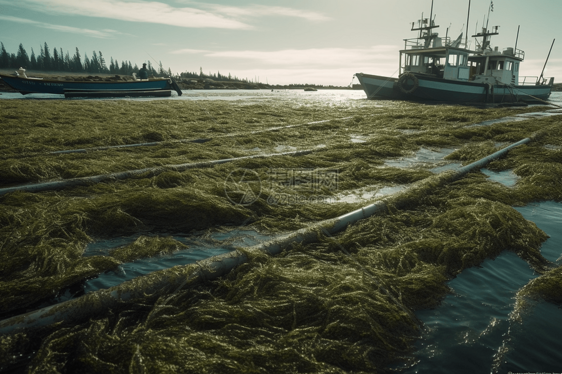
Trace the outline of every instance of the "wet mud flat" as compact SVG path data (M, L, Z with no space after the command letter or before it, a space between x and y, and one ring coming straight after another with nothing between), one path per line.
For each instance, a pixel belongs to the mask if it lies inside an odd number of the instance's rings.
M154 270L176 275L180 270L157 264L184 265L181 255L196 249L214 256L216 247L231 251L350 212L387 194L418 184L431 184L441 171L474 161L540 131L541 136L488 165L490 171L514 173L518 178L510 187L495 182L479 171L413 199L416 203L362 220L338 234L307 245L296 244L274 257L252 253L249 261L218 280L190 282L171 293L152 293L80 321L7 334L0 336L0 368L70 373L74 370L124 372L377 372L410 359L424 330L415 313L438 306L450 292L448 282L504 252L513 252L540 276L520 288L510 317L519 324L536 299L558 305L562 300L561 269L541 254L541 246L549 236L514 209L535 201L562 201L562 136L559 116L525 114L550 110L546 107L485 109L360 100L301 99L288 97L237 101L44 101L18 100L0 101L0 129L3 138L0 153L0 189L137 170L152 169L127 178L39 192L15 191L0 195L0 314L5 319L115 284L96 281L108 274L135 273L127 279L132 287L142 287L145 273ZM169 166L225 159L233 161L180 171ZM254 178L240 179L242 171ZM514 120L491 121L509 116Z

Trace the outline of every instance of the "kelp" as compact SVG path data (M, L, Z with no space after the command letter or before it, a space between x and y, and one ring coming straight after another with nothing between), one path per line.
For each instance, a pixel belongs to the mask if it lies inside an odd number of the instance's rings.
M5 316L16 311L20 311L46 299L56 300L62 290L81 283L106 271L113 270L125 262L132 262L141 258L170 254L176 251L188 248L186 245L170 237L154 237L140 236L131 244L111 250L107 255L89 256L85 257L79 256L84 250L83 246L76 246L74 252L70 252L62 241L57 242L58 246L50 243L36 246L33 254L28 253L28 258L24 259L22 251L12 258L3 254L1 259L6 261L3 265L3 274L0 283L0 298L4 301L0 307L0 314ZM34 259L30 263L29 258ZM45 292L46 288L50 292Z
M407 354L420 332L418 322L410 311L435 306L449 291L445 283L465 268L478 265L487 258L493 258L508 247L538 269L546 262L537 250L546 235L509 206L484 199L450 197L466 188L447 186L436 190L437 204L417 206L364 220L335 237L326 237L318 243L297 245L276 257L254 254L249 261L219 280L194 286L148 304L125 305L108 316L101 316L90 322L56 331L44 339L31 365L31 371L49 367L70 369L76 367L95 372L109 368L114 371L124 371L139 367L146 371L173 371L180 367L186 372L222 371L229 372L284 372L288 371L377 372L396 359Z
M484 109L391 102L377 108L375 101L345 102L329 105L322 102L262 99L259 103L91 101L48 102L1 101L0 128L7 145L0 156L1 186L252 154L273 153L278 146L316 150L307 156L241 160L231 164L183 172L167 171L160 174L43 193L14 192L0 198L0 297L5 313L26 310L93 276L139 258L171 253L185 246L160 232L183 232L223 225L248 225L268 234L292 230L357 209L361 204L270 204L267 199L278 194L310 197L349 193L365 187L410 184L424 180L431 193L412 191L415 203L357 223L335 237L324 237L319 243L295 245L276 257L253 254L250 261L217 281L197 283L154 301L155 295L115 308L84 323L0 338L0 360L18 365L20 352L32 356L29 371L190 372L384 372L387 365L409 354L421 331L412 311L436 306L449 291L446 281L507 249L515 252L539 273L549 274L550 266L538 249L547 236L510 207L541 199L561 200L560 150L543 148L544 144L562 145L557 117L465 127L482 121L540 109ZM435 182L427 166L401 169L384 166L384 160L410 156L420 148L451 147L459 149L448 158L468 163L501 148L503 143L518 140L548 126L548 135L511 151L506 157L489 165L495 171L511 169L521 178L513 189L488 181L483 174L473 173L446 186ZM269 185L268 172L283 169L338 170L338 189L311 190ZM260 198L250 206L234 205L225 194L225 181L235 168L254 169L262 181ZM159 146L40 157L31 153L64 149L210 137L224 134L204 144L165 143ZM98 256L83 256L86 245L94 239L150 232L133 243ZM332 121L251 134L251 131L327 119ZM352 136L361 136L365 143L351 143ZM142 278L133 281L133 286L142 286ZM18 161L19 154L31 156Z
M558 266L532 280L518 291L516 295L516 304L510 316L513 320L520 321L522 320L524 312L530 307L530 301L545 301L560 305L562 304L562 267Z

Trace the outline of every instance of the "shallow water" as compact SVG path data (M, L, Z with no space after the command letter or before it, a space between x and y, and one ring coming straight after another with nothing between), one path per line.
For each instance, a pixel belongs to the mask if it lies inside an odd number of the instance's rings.
M320 100L324 102L348 100L358 100L367 98L363 90L341 90L333 89L319 90L315 92L306 92L301 89L274 89L246 90L226 90L182 90L182 96L178 96L175 92L172 92L172 96L167 98L148 97L138 98L131 98L127 97L119 98L74 98L66 100L132 100L136 101L169 100L177 101L188 100L215 100L238 101L253 101L262 99L281 98L285 100L290 99L297 101L313 101ZM52 94L35 94L21 95L20 93L8 92L2 92L0 99L49 100L57 100L64 99L64 95Z
M254 100L274 98L293 99L297 101L320 100L325 102L327 101L360 100L366 99L366 94L361 90L321 89L315 92L306 92L301 89L262 89L258 90L182 90L182 96L178 96L175 92L172 92L172 96L167 98L77 98L68 100L132 100L139 101L162 100L244 100L252 101ZM41 99L45 100L54 99L63 99L65 95L45 94L37 94L21 95L20 93L8 92L1 92L0 99L21 99L30 100ZM556 105L562 105L562 92L553 92L548 101Z
M516 184L518 179L520 179L512 170L508 170L497 172L492 171L488 169L484 168L485 169L481 169L481 172L488 176L489 180L500 183L508 187L512 187Z
M386 161L385 164L387 166L401 168L424 167L437 167L451 164L450 160L445 162L443 158L455 151L455 148L448 148L432 149L420 148L415 154L410 157L395 159Z
M453 290L436 309L419 311L415 313L425 325L423 337L418 343L415 358L418 362L413 367L403 370L403 374L418 373L455 373L559 372L562 353L559 338L562 334L562 314L560 308L550 303L540 302L524 315L522 325L508 320L514 306L514 297L517 291L537 275L529 268L528 264L512 252L506 251L493 260L486 260L481 267L467 269L448 284ZM532 221L550 236L541 249L544 256L551 261L559 260L562 252L562 236L559 231L562 226L562 203L542 202L516 208L525 218ZM509 349L505 355L495 356L503 345ZM501 180L509 182L509 177Z
M214 232L208 235L194 235L178 234L171 236L176 240L187 245L188 249L178 251L172 254L140 259L120 265L116 271L109 271L85 282L84 291L90 292L111 287L132 279L152 272L169 268L179 265L185 265L214 256L223 254L232 251L237 247L244 247L251 246L272 238L258 233L255 231L234 229L228 231ZM106 254L112 249L134 242L140 235L106 240L100 240L90 244L86 249L86 255L101 255Z

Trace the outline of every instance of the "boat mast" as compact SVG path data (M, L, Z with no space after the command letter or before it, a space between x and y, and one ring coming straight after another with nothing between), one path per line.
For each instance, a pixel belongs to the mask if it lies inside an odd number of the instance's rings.
M492 10L493 5L493 1L491 1L490 5L487 19L486 24L486 32L488 28L489 19L490 15L490 11Z
M517 49L518 39L519 35L520 25L518 25L518 29L516 38L514 50L514 54L517 55Z
M465 48L468 49L468 45L469 25L469 18L470 14L471 0L469 0L468 8L467 19L466 35L465 40Z
M545 70L548 60L554 44L555 43L555 39L554 39L551 46L546 60L540 76L536 83L536 85L539 85L541 80L543 79L544 70Z
M430 14L429 23L430 21L430 26L432 25L433 9L433 0L432 0Z
M411 31L420 31L418 39L423 39L425 40L424 44L424 48L429 48L431 42L437 35L433 35L431 30L440 26L435 25L432 19L433 15L433 0L432 0L431 7L430 17L426 26L424 26L423 12L422 14L422 18L419 22L419 27L414 29L414 23L412 23L412 27Z

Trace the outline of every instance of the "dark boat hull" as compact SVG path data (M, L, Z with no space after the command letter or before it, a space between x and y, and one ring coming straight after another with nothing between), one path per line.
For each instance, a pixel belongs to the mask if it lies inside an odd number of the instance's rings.
M398 86L398 78L394 78L357 73L357 77L369 99L375 99L379 98L401 100L424 100L469 103L492 103L515 102L540 102L549 98L552 86L548 85L530 86L524 86L490 85L478 83L446 80L422 75L416 75L418 82L417 86L411 93L406 93Z
M68 92L67 90L64 94L66 98L100 98L123 97L171 97L171 90L158 90L140 91L136 90L132 91L105 91L88 91L80 92L74 91Z
M0 75L0 78L9 86L23 94L37 93L50 94L65 94L65 92L119 92L128 91L130 92L139 91L171 90L171 83L167 78L144 81L65 81L38 79Z

